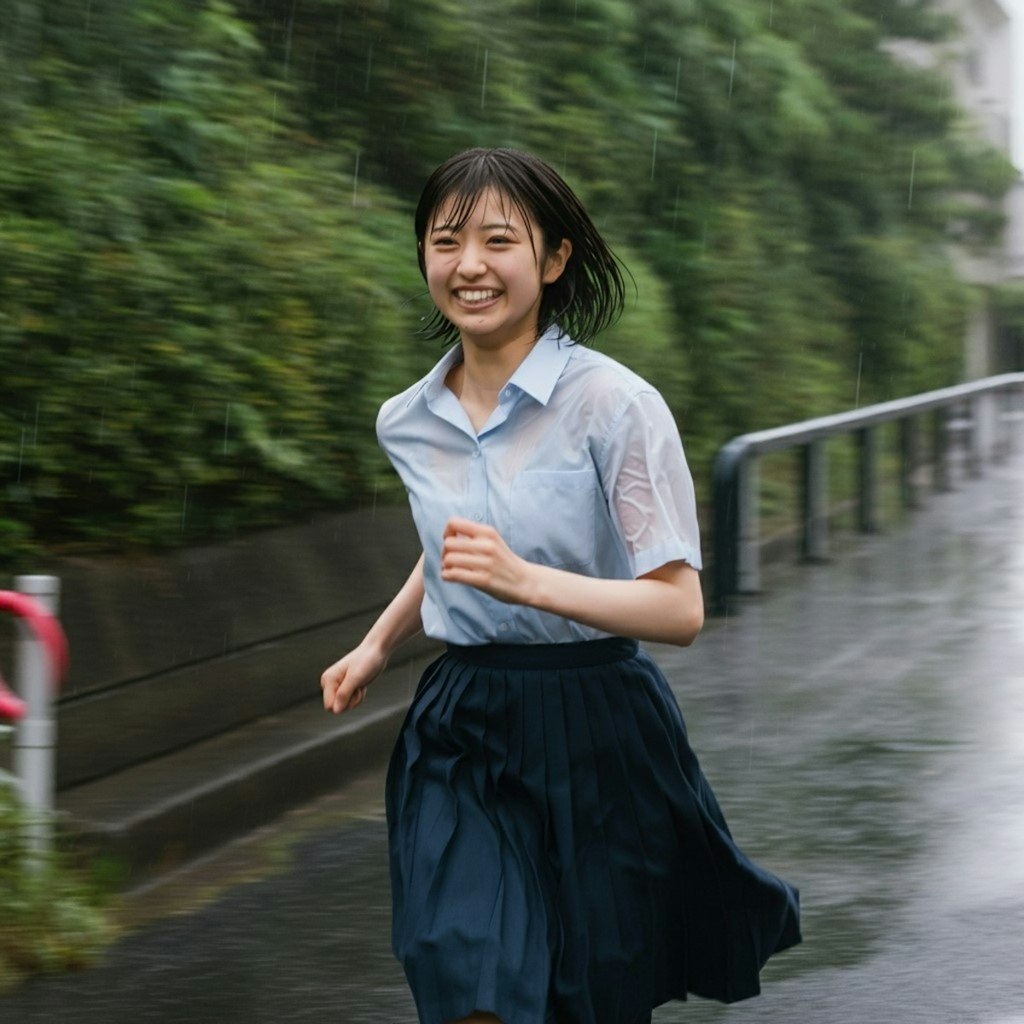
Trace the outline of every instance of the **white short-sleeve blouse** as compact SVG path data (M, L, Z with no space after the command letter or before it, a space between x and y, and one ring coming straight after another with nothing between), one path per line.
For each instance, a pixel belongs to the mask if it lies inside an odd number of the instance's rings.
M526 559L594 577L632 579L677 559L702 568L693 484L675 422L659 392L639 376L605 355L573 343L554 328L541 337L500 394L499 404L478 435L444 378L462 354L459 345L449 351L426 377L382 406L377 423L378 439L405 485L425 556L422 620L427 635L462 646L490 643L553 643L597 639L608 634L552 614L498 601L470 586L441 581L439 568L443 532L448 518L457 515L492 524L514 551Z

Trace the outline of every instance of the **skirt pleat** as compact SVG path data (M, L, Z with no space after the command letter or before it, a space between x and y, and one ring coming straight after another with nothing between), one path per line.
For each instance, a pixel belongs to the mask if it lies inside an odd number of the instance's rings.
M737 846L692 750L678 704L658 668L632 641L612 639L577 644L451 648L424 672L392 756L386 791L393 898L393 947L406 972L423 1024L444 1024L479 1010L493 1012L506 1024L646 1024L656 1005L691 993L730 1003L759 992L759 971L771 955L800 941L797 890L750 861Z

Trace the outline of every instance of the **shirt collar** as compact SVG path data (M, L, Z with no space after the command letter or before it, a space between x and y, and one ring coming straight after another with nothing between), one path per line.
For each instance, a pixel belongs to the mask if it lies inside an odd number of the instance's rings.
M552 326L543 333L507 383L528 394L543 406L547 404L557 382L569 359L574 342L556 326ZM448 373L454 364L462 359L461 344L456 344L443 356L428 374L423 383L423 392L428 402L437 399L442 393Z
M529 353L510 378L509 383L529 395L542 405L547 404L556 384L570 357L573 341L556 326L552 326L539 338Z
M455 344L435 365L423 381L423 392L428 402L435 400L440 396L444 388L447 376L453 365L462 359L461 344Z

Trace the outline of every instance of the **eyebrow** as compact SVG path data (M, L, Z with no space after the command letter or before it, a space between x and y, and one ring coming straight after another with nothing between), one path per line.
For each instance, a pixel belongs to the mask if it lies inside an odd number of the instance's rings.
M519 230L509 221L504 222L498 222L481 225L479 230L484 231L492 231L496 230L509 231L516 234ZM450 226L442 224L431 229L431 234L442 233L449 233L453 230ZM462 230L462 227L456 230Z

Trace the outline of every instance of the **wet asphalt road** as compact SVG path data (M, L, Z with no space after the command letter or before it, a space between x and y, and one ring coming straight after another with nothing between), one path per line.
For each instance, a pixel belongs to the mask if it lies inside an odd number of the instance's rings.
M691 650L653 649L676 690L696 749L742 846L802 889L805 943L769 964L760 998L728 1008L696 1000L657 1010L655 1022L1024 1024L1024 459L1018 457L983 480L931 501L925 511L822 566L769 572L766 593L729 620L714 620ZM0 1001L0 1021L21 1024L341 1022L414 1022L412 1003L388 947L389 897L379 772L123 902L124 935L102 964L77 974L37 979Z

